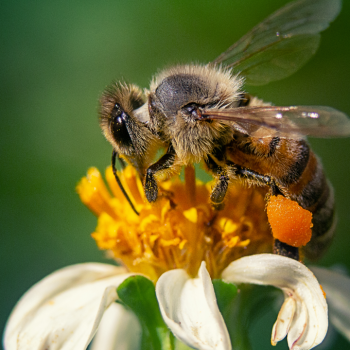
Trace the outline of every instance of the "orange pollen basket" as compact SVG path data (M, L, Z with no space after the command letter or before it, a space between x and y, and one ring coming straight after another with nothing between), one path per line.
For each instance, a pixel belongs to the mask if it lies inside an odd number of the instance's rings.
M311 240L312 232L312 213L304 209L296 202L279 195L277 196L271 196L267 206L267 211L268 219L272 229L273 237L294 247L299 247L304 246Z

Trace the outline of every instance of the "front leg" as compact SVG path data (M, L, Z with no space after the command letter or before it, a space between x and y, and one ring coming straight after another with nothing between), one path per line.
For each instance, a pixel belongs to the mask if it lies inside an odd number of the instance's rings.
M209 154L208 157L204 160L209 170L216 176L218 180L213 189L210 198L213 207L217 210L222 210L224 206L223 202L228 188L229 180L229 176L227 172L227 167L219 166L213 158Z
M170 145L167 151L158 161L153 164L147 169L146 174L144 186L145 193L147 200L151 203L156 201L158 194L158 187L157 182L155 178L155 174L159 171L163 170L168 169L174 164L176 153L172 146Z

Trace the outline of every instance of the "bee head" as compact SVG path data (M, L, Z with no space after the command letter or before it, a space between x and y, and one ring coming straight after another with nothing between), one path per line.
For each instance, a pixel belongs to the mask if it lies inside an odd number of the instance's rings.
M140 88L134 85L128 85L124 83L115 83L107 88L100 99L99 118L100 125L104 135L111 144L118 154L124 156L133 163L137 162L143 158L150 142L151 134L139 114L135 114L135 110L140 108L146 101L145 97Z

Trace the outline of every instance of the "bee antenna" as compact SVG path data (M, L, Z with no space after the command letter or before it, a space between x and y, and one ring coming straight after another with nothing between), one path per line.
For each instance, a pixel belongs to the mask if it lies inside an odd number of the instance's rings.
M113 173L118 184L123 194L127 200L132 209L135 213L135 214L139 216L139 214L127 193L126 192L121 182L119 176L118 178L117 171L115 166L117 155L119 160L120 159L119 156L115 150L113 150L112 155L112 167ZM122 161L122 166L125 165Z

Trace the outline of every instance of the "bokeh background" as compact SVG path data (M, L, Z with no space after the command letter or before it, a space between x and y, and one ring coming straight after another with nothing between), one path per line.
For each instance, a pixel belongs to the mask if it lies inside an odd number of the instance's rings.
M159 1L136 0L132 1L90 1L66 0L51 2L40 0L35 1L7 0L0 4L0 36L1 40L0 69L1 150L0 193L0 265L1 271L0 296L0 331L4 328L7 317L18 299L33 284L51 272L66 265L91 261L108 262L90 237L97 220L80 202L75 190L76 183L85 173L89 166L96 166L103 170L110 162L111 147L102 137L97 120L98 97L106 86L114 80L123 78L144 87L148 86L152 76L157 70L175 63L206 62L211 61L260 21L287 2L282 0ZM248 89L254 94L277 105L329 105L350 114L350 55L349 34L350 2L346 0L339 18L323 33L320 49L311 61L292 77L261 87ZM311 145L320 157L336 192L339 223L336 237L327 255L318 262L324 266L340 265L350 269L350 206L349 161L350 139L311 139ZM255 343L259 349L270 349L269 338L274 315L267 314L264 318L270 326L257 325L254 329L262 338ZM340 335L334 348L349 349L349 345ZM277 346L277 349L286 349L286 343Z

